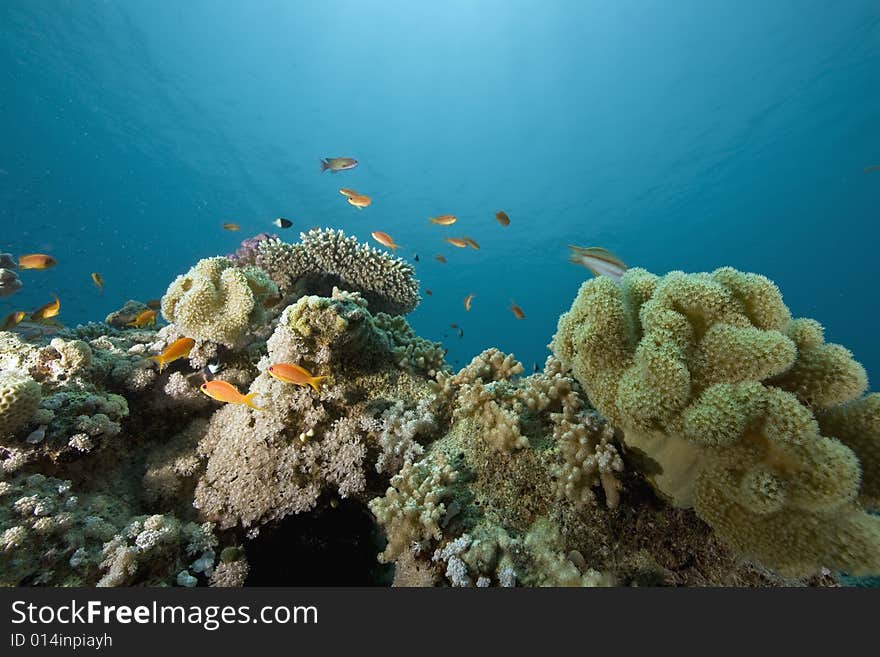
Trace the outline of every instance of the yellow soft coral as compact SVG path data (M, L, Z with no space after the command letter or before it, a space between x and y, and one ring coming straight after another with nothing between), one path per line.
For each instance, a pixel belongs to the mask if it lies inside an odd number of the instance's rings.
M217 343L233 347L250 326L265 322L267 318L264 301L279 294L277 288L264 272L254 267L236 268L231 261L222 257L202 259L185 274L177 277L171 284L162 299L161 304L162 313L167 321L174 323L180 333L197 340Z
M661 278L640 269L629 270L619 285L604 277L585 282L570 311L561 317L552 349L584 387L596 408L624 432L626 446L660 493L677 506L692 506L730 545L787 575L806 575L824 566L856 573L880 572L880 519L865 512L862 505L876 506L880 498L880 395L857 399L868 386L865 371L842 346L825 343L821 326L813 320L792 319L777 287L765 277L724 268L707 275L673 272Z

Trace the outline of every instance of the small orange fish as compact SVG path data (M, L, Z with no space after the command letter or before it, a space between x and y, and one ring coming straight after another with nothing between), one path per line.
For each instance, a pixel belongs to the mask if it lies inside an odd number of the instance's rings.
M18 325L27 315L27 313L20 311L15 311L6 316L3 322L0 326L0 330L5 331L9 331Z
M55 266L58 262L52 257L45 254L27 254L19 257L18 266L21 269L31 269L42 270L49 269Z
M506 212L502 211L498 211L494 214L496 219L500 225L505 227L510 224L510 219Z
M356 168L359 162L356 159L347 157L339 157L337 158L321 158L320 160L322 173L327 170L330 170L334 174L340 171Z
M476 295L472 293L467 296L464 301L464 306L466 311L470 311L472 302Z
M424 291L427 296L432 296L433 293L432 292L430 289L425 289Z
M236 223L231 222L227 222L222 224L223 229L227 230L228 231L239 231L240 229L240 225Z
M464 239L447 237L445 241L459 248L467 248L468 244Z
M57 316L60 311L60 301L57 295L53 295L55 300L40 307L31 314L31 319L36 321L48 319Z
M462 239L467 245L476 250L480 250L480 246L479 245L476 241L471 238L467 237L463 237Z
M151 356L150 358L159 364L160 374L166 365L179 359L188 357L192 349L195 345L195 339L183 337L175 341L170 345L158 356Z
M126 326L138 328L146 326L154 326L156 323L156 319L157 311L150 309L148 309L141 312L133 321L126 324Z
M243 404L255 410L260 411L266 410L262 407L254 405L253 400L259 393L242 394L236 387L227 381L219 380L207 381L200 386L200 391L215 400L226 403Z
M375 231L370 234L376 241L392 250L393 253L400 246L394 242L393 238L386 233L379 231Z
M457 219L456 215L443 215L435 217L428 219L431 223L444 226L448 226L456 223Z
M348 198L360 196L358 192L352 189L342 188L338 190L340 193Z
M267 371L272 377L280 381L301 386L311 386L315 392L319 392L321 383L329 377L325 376L314 376L306 369L298 365L286 363L277 363L269 366Z
M147 301L145 305L149 308L155 310L159 310L161 307L161 299L152 299Z
M435 260L442 264L446 264L447 263L447 259L442 255L437 254L439 255L435 255Z
M358 195L354 196L350 196L347 200L349 204L355 207L360 210L370 205L372 201L370 197L365 195Z
M94 284L98 289L101 294L103 293L104 285L104 281L101 275L96 272L92 272L90 276Z
M512 302L511 305L511 310L516 318L520 320L525 318L525 315L522 309L516 304Z

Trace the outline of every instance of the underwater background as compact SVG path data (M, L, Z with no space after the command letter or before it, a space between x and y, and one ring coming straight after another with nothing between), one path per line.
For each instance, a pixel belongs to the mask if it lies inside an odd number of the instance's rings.
M290 241L312 226L336 226L366 242L376 229L393 235L424 287L433 291L408 318L418 335L445 342L453 368L490 345L514 354L528 366L543 362L558 319L590 272L567 261L567 244L608 247L627 263L661 274L671 270L703 271L726 265L766 275L778 284L793 315L813 317L826 325L826 340L843 344L865 365L875 391L880 370L877 296L880 165L880 4L873 0L711 2L458 0L440 3L392 1L125 2L4 0L0 13L0 251L52 253L60 265L48 271L21 271L25 289L0 301L0 316L62 298L61 321L69 325L101 320L128 299L155 299L199 258L232 252L241 240L264 230ZM318 157L356 157L360 166L336 174L320 173ZM373 204L361 212L346 203L338 188L350 187L372 196ZM463 233L480 242L481 250L455 249L442 240ZM450 213L460 218L453 228L430 225L428 217ZM493 217L497 209L508 212L512 224L502 228ZM95 270L106 280L102 296L89 280ZM271 225L279 215L294 221L286 232ZM508 309L514 300L527 315L519 322ZM470 292L477 295L468 314L461 303ZM222 222L240 223L241 232L223 231Z

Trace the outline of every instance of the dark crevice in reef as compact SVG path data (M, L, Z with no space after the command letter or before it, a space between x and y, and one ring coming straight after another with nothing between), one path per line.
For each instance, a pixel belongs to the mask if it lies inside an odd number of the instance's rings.
M335 509L324 500L315 511L289 516L273 529L263 528L259 536L246 543L246 554L251 568L245 586L389 586L393 578L393 565L384 566L377 561L377 556L384 548L384 540L375 525L372 515L363 503L352 500L341 500Z

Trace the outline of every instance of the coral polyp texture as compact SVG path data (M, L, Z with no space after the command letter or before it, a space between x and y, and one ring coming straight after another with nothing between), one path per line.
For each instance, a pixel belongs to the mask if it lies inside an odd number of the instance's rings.
M161 301L161 308L164 318L175 325L180 332L194 339L212 342L234 347L250 327L264 323L267 319L265 303L279 293L276 286L263 271L253 267L237 267L228 259L221 257L200 260L195 266L172 282Z
M877 476L880 435L876 396L860 397L867 388L866 372L845 348L824 342L822 327L811 319L792 319L777 287L765 277L724 268L711 273L689 274L674 272L660 278L641 269L628 270L619 284L605 277L584 283L570 311L561 316L552 348L566 367L570 367L597 410L622 431L625 447L659 492L675 506L693 508L729 546L786 576L804 576L826 568L858 574L880 571L880 518L869 513L877 505Z
M236 586L259 584L381 583L399 586L836 585L836 573L878 573L880 557L877 517L868 514L880 501L880 394L864 396L866 374L843 347L826 343L818 322L791 318L776 287L765 278L724 268L711 274L657 276L631 269L619 284L605 277L587 282L561 321L545 366L528 376L515 356L490 347L455 372L445 360L444 345L418 336L404 317L420 300L411 264L331 230L312 230L290 245L264 234L244 243L233 257L204 259L171 283L161 303L166 327L131 325L148 306L132 299L103 322L67 328L48 324L28 333L0 331L0 584L72 586ZM216 401L199 388L212 379L254 396L256 407ZM277 364L300 367L321 381L313 388L278 377ZM182 338L193 338L192 348L160 369L152 358Z
M353 237L346 237L342 230L314 229L300 235L301 242L293 244L284 242L275 237L245 244L240 256L243 262L256 265L266 271L284 294L300 293L329 295L333 287L360 293L368 303L371 311L397 315L408 314L419 304L418 282L414 277L414 269L408 262L369 245L360 243Z

